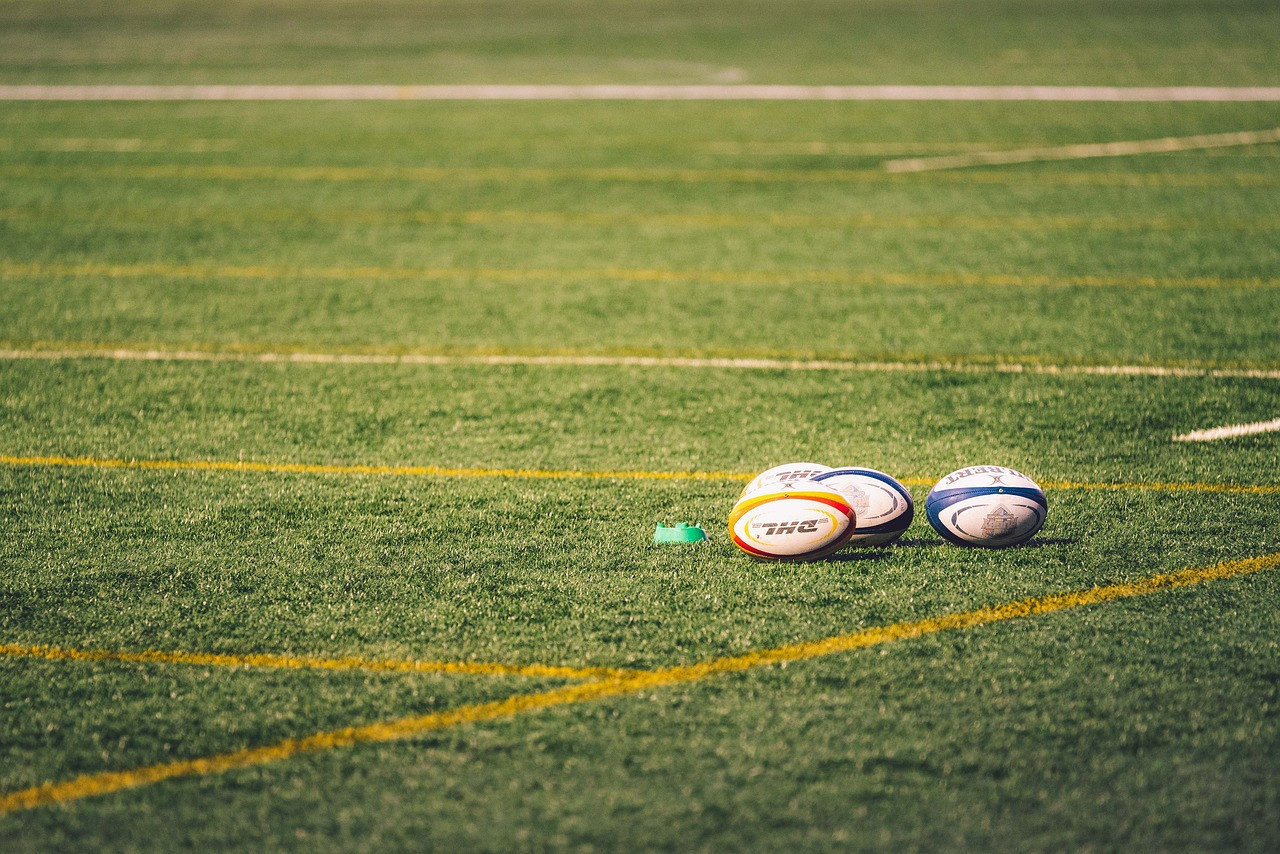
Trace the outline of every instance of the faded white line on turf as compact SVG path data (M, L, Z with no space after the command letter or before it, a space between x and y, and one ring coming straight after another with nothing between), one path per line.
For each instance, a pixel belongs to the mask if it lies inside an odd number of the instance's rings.
M721 155L822 155L845 156L875 156L948 153L991 150L996 144L991 142L837 142L811 140L807 141L717 141L704 144L707 150Z
M1269 421L1232 425L1191 432L1186 434L1173 436L1173 440L1185 442L1200 441L1210 441L1276 431L1280 431L1280 418Z
M881 164L885 170L892 173L914 172L1007 164L1139 155L1264 144L1280 141L1280 128L1263 130L1142 140L976 152L939 156L891 160Z
M197 100L206 101L250 100L255 101L303 100L375 101L500 100L661 100L727 101L744 100L790 101L970 101L1198 102L1280 102L1280 87L1231 87L1197 86L1149 87L1067 86L834 85L752 85L748 84L696 85L534 85L485 84L475 85L0 85L0 100L67 101Z
M235 141L230 139L155 139L133 138L69 138L59 137L28 140L0 138L0 149L8 151L122 153L199 153L231 151L235 146Z
M633 367L746 370L881 372L927 373L932 372L1120 376L1236 378L1280 380L1280 369L1219 368L1148 365L1084 365L1039 363L883 360L876 361L764 358L630 356L623 355L503 354L466 355L399 353L251 352L88 347L84 348L62 348L0 349L0 360L38 360L55 361L90 358L123 361L159 361L379 365L426 365L531 366Z

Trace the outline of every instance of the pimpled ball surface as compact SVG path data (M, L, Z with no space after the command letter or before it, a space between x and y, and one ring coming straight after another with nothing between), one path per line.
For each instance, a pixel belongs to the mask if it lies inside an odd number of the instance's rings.
M743 490L739 499L779 487L811 479L816 475L832 471L831 466L809 462L791 462L772 467L759 474L749 482Z
M898 539L910 526L914 518L914 502L908 490L892 476L874 469L858 467L842 467L814 476L815 481L834 488L848 499L855 512L857 523L847 543L853 546L885 546Z
M931 526L946 540L956 545L1002 548L1024 543L1040 530L1046 519L1047 503L1043 490L1028 476L1016 470L1002 466L978 465L957 470L944 477L933 487L925 502L926 515Z
M732 541L741 550L759 559L796 561L811 560L829 555L844 545L855 528L855 513L843 496L835 490L813 481L801 481L744 497L736 503L729 516L729 530Z

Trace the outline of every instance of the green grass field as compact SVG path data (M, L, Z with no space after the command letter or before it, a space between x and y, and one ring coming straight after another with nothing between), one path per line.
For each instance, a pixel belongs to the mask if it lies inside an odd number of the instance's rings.
M783 102L779 101L3 102L0 113L0 851L336 850L1277 850L1280 839L1280 432L1184 443L1175 434L1280 418L1280 142L893 174L883 164L897 159L1270 130L1280 125L1277 102ZM0 0L0 83L701 83L1279 86L1280 7L1264 2L772 2L88 3ZM899 544L802 564L757 563L731 545L724 523L745 479L789 459L875 467L905 480L918 502L917 520ZM1014 466L1046 485L1049 522L1030 544L997 552L948 546L923 517L929 486L948 471L980 462ZM702 523L709 543L653 546L655 524Z

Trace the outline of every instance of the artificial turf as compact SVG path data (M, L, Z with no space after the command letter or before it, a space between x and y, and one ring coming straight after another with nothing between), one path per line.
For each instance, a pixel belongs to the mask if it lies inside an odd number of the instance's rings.
M1280 364L1280 145L889 175L883 160L967 151L1173 137L1275 127L1269 103L142 103L0 103L0 794L560 689L577 678L57 658L59 649L640 669L682 666L1030 598L1280 552L1280 441L1274 432L1209 444L1172 441L1187 430L1276 418ZM1122 849L1273 851L1280 843L1280 655L1276 646L1277 569L1171 591L596 699L120 789L0 814L0 848L11 851L208 848L327 850ZM1280 22L1270 3L1113 3L619 4L344 4L85 4L0 2L0 82L599 82L1004 83L1276 85L1269 49ZM949 547L920 516L899 545L808 564L761 564L734 550L722 527L744 479L775 463L800 459L876 467L906 480L919 504L938 476L975 462L1016 466L1048 486L1049 522L1027 546L995 552ZM263 353L446 357L435 364L262 362ZM679 365L673 357L827 359L820 368ZM703 523L712 539L689 548L652 545L655 524Z

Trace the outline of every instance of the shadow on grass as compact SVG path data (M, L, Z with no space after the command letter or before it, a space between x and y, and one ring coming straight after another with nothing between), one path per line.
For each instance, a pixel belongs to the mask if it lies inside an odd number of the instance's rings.
M864 547L870 550L882 552L898 548L910 548L914 549L943 547L969 549L977 549L982 548L977 546L957 546L939 538L937 539L919 539L899 540L886 546L874 547ZM1079 541L1073 538L1034 538L1027 542L1019 545L1004 547L1008 549L1033 549L1051 546L1074 545Z
M880 546L853 546L820 559L819 562L852 563L881 561L891 557L894 549L929 549L942 547L971 549L978 550L977 546L966 547L956 546L940 539L921 539L899 540L891 544ZM1066 538L1049 538L1041 539L1035 538L1023 544L1006 548L1013 549L1036 549L1050 546L1073 545L1078 540Z
M883 560L891 556L887 548L880 547L868 547L862 550L854 551L841 551L821 559L827 562L866 562Z
M886 546L877 547L883 549L906 548L934 548L948 545L947 543L940 539L900 539Z
M1040 548L1049 546L1070 545L1076 544L1079 540L1072 538L1035 538L1019 547L1022 548Z

